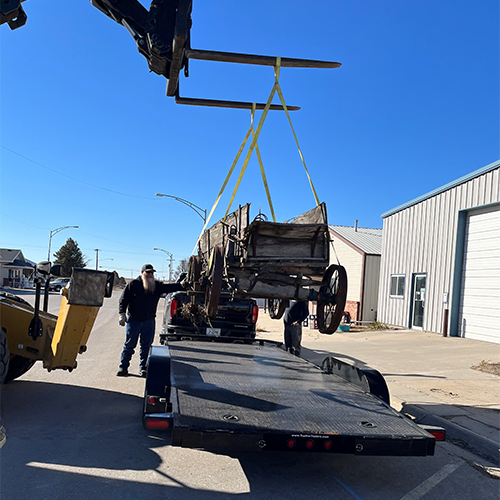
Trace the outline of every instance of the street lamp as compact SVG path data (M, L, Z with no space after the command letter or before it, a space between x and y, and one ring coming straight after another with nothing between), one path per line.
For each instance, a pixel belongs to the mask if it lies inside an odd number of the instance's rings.
M186 205L196 212L203 220L205 224L206 222L207 213L206 209L203 209L192 203L184 199L174 196L165 194L157 193L156 194L157 197L168 197L180 202Z
M60 227L56 229L50 231L49 243L48 250L48 255L47 260L50 261L50 257L51 243L52 237L56 234L63 230L71 228L79 228L79 226L63 226L65 227Z
M111 258L107 258L103 259L102 258L99 262L103 263L101 262L108 260L114 261L113 260L115 259ZM99 265L99 268L101 268L104 266ZM97 264L95 265L97 266ZM95 268L97 269L97 267Z
M169 282L173 281L172 280L172 271L173 255L169 252L163 249L159 248L155 248L152 250L161 251L168 255L170 259L169 268Z

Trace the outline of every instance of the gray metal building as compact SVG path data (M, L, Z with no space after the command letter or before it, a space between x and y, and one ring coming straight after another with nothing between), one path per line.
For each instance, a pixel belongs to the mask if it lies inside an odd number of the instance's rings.
M480 340L500 343L500 161L497 161L442 187L383 214L383 239L379 291L378 320L389 324Z

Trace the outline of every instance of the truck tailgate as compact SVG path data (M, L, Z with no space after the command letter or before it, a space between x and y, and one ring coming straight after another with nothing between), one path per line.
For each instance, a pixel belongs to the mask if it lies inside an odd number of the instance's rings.
M435 441L434 437L377 398L338 376L323 373L320 368L302 359L291 355L274 344L263 342L250 345L191 341L170 341L173 418L172 444L189 447L236 446L259 449L307 450L368 455L409 455L424 456L433 454Z

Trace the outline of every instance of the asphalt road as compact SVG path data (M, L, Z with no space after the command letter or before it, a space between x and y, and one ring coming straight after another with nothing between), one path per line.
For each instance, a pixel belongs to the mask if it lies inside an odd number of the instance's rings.
M141 427L141 416L144 379L133 375L126 378L115 377L124 336L124 329L118 325L117 304L119 291L105 301L88 344L88 351L79 357L78 368L71 373L60 371L47 373L38 362L25 376L2 387L2 421L7 430L7 442L1 450L0 499L69 500L103 498L109 500L146 499L217 499L237 497L267 499L333 498L340 500L406 500L451 498L459 500L499 498L500 482L481 472L472 462L462 458L453 445L446 443L438 444L435 456L422 458L358 457L341 455L269 453L237 454L233 457L196 450L173 448L161 437L151 435ZM60 295L51 294L49 312L58 313ZM137 352L131 366L132 375L138 371ZM22 294L29 301L33 302L33 292ZM161 314L156 325L159 332Z

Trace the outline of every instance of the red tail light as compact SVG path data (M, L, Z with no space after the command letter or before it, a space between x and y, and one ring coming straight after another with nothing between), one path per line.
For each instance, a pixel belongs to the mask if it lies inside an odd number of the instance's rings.
M259 308L256 304L253 308L252 315L252 322L253 324L257 323L259 312Z
M170 422L167 420L153 419L149 419L147 420L146 420L145 424L148 429L168 429L170 426Z
M178 307L178 302L176 299L172 299L170 305L170 317L172 318L176 316L176 314Z
M430 431L430 435L431 434L435 437L437 441L445 441L446 439L446 434L444 430L442 431Z
M314 441L312 440L307 440L305 443L306 448L310 450L311 449L314 447Z

